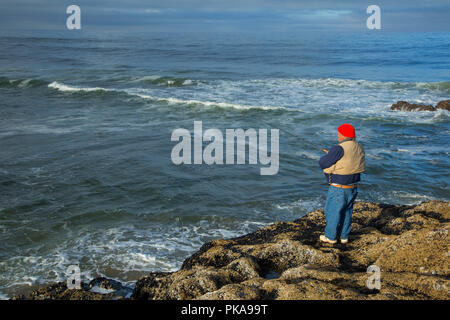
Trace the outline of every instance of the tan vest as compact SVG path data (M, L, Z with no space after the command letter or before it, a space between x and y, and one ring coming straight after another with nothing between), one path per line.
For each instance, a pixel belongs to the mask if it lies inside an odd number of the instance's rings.
M343 149L344 153L343 157L330 167L323 170L324 173L328 173L342 175L346 175L360 173L365 171L365 154L363 149L360 144L353 140L347 140L349 141L344 141L339 144Z

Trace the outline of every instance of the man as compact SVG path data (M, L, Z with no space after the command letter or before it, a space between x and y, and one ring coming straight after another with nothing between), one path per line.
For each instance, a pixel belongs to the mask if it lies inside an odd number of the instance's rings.
M365 172L365 154L361 145L354 140L356 136L354 127L349 124L342 124L338 129L338 136L339 144L332 147L329 151L323 150L327 154L320 158L319 164L323 171L330 186L328 191L325 209L326 225L324 234L320 236L320 241L333 244L337 243L338 236L342 244L346 244L350 233L354 200L358 194L357 187L357 182L360 181L360 173Z

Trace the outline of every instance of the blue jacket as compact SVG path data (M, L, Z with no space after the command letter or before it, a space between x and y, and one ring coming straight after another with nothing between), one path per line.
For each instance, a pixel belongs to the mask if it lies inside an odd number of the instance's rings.
M319 164L322 169L325 169L330 167L343 157L344 153L344 149L338 145L334 145L329 151L326 155L322 156L319 160ZM355 174L345 175L329 174L331 175L325 173L326 181L328 182L335 183L345 185L353 184L360 181L360 173Z

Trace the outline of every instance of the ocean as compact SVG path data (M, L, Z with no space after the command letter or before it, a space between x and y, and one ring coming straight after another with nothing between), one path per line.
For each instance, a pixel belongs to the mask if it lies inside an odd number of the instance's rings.
M388 32L271 34L185 33L93 34L67 32L25 35L0 34L0 297L7 298L24 290L66 279L68 265L79 265L85 282L97 276L105 276L130 284L149 271L174 271L206 241L243 235L276 221L294 220L313 210L323 207L328 186L318 164L322 151L337 143L337 126L351 122L356 128L358 141L365 147L367 168L359 188L358 200L398 204L412 204L431 199L450 200L449 177L450 116L448 111L424 112L392 112L389 107L399 100L433 105L450 97L450 33L392 33ZM193 131L194 121L202 121L204 128L279 129L279 172L268 177L260 174L260 165L176 165L171 162L172 133L177 127Z

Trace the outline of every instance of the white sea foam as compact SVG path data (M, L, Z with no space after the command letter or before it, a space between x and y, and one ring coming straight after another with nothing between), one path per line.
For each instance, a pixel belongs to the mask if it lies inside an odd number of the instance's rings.
M302 157L302 156L307 158L309 159L316 160L317 160L321 157L317 154L315 154L311 152L303 151L299 151L294 154L297 156Z
M78 87L66 85L55 81L49 84L48 87L61 91L66 92L71 92L84 91L88 92L97 91L112 91L112 90L100 87Z
M287 109L282 107L264 106L257 106L237 104L231 103L223 102L203 101L190 99L186 100L175 98L170 98L172 97L167 98L157 97L149 95L143 94L135 94L144 99L150 99L155 101L159 101L166 102L170 104L177 104L198 105L202 105L208 107L234 108L235 109L257 109L266 110Z
M0 293L0 300L9 300L10 298L8 295Z
M114 289L110 289L102 288L98 286L93 286L89 291L94 293L105 294L111 293L115 291Z
M194 84L195 83L193 80L189 79L183 79L169 78L158 75L147 75L149 76L145 76L133 79L132 82L151 82L160 85L173 86L177 81L183 86L189 86Z
M146 94L137 93L131 90L108 89L100 87L77 87L71 86L56 82L53 82L48 85L48 87L61 91L66 92L75 92L84 91L88 92L97 91L112 91L121 92L140 97L140 98L163 102L170 104L203 105L201 106L210 107L231 108L244 110L247 109L275 110L278 109L287 109L282 107L264 106L259 106L247 105L224 102L203 101L199 100L191 99L182 99L170 97L159 97Z
M134 274L142 274L151 270L166 271L175 271L179 269L183 260L208 240L218 238L227 238L239 236L255 230L265 225L263 222L246 220L234 223L221 223L220 216L216 222L212 216L213 220L201 220L195 223L183 224L161 225L146 229L139 229L130 224L101 230L78 230L77 234L73 233L64 240L58 242L43 255L38 248L29 249L16 256L0 261L0 268L5 271L0 274L0 284L8 283L8 289L3 285L2 294L14 292L14 288L65 281L67 277L66 272L68 266L74 264L80 266L82 281L87 282L98 276L102 276L115 279L127 284L137 279L127 277L127 272Z
M229 108L243 110L253 109L268 110L283 110L298 111L314 114L340 114L361 119L388 121L404 121L416 123L430 123L444 121L448 121L449 111L441 110L434 112L411 112L391 111L390 106L398 100L403 100L418 103L434 104L444 98L437 89L424 90L418 90L417 86L423 86L412 83L402 83L326 78L328 79L272 79L250 80L220 80L199 82L194 90L187 85L193 82L188 79L183 81L183 85L169 91L165 89L151 88L128 88L124 89L96 87L81 87L64 84L56 81L49 84L48 87L65 92L76 92L83 91L87 92L98 91L120 92L133 96L137 96L143 99L166 103L170 105L192 105L210 107ZM134 81L153 80L163 78L159 76L145 76ZM169 79L164 82L169 85L174 83Z
M403 155L401 154L407 155L411 155L416 157L422 157L427 158L434 155L444 155L442 154L450 155L450 151L440 146L426 145L424 146L414 146L400 147L394 146L390 149L384 148L377 148L369 149L371 148L366 149L366 156L375 159L383 159L383 156L396 154Z
M402 191L403 190L393 190L391 191L385 191L379 194L375 195L378 202L383 202L396 204L409 205L416 205L424 201L433 200L437 200L435 197L428 195L418 193Z
M138 82L143 81L153 81L161 78L161 76L157 75L147 75L149 76L145 76L134 79L134 81Z
M280 210L286 212L280 216L280 214L277 214L277 220L292 220L297 219L310 212L323 207L324 201L321 197L316 199L299 199L291 202L285 203L275 204L274 207L276 210Z

